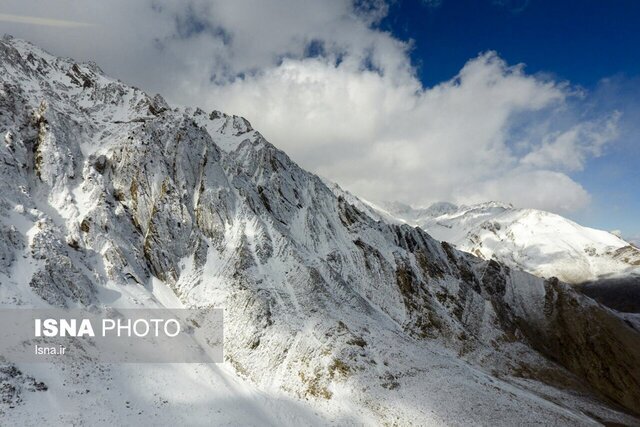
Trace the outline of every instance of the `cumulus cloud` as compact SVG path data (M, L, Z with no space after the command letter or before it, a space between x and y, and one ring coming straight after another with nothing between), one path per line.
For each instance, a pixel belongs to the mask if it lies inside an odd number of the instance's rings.
M583 169L587 160L592 157L600 156L605 145L613 141L618 135L618 123L621 113L616 111L605 119L595 122L587 121L576 124L566 130L553 132L543 138L543 142L521 159L522 164L534 167L550 167L572 171L579 171Z
M5 0L4 9L14 15L32 16L35 9L42 18L92 23L93 27L62 31L15 22L2 24L2 30L34 41L57 53L96 61L109 73L153 92L162 92L171 102L219 109L247 117L265 136L303 166L337 182L357 194L373 200L396 200L421 206L440 199L464 203L494 199L561 212L575 210L589 203L589 193L568 174L583 169L590 158L599 155L616 136L618 112L602 117L582 117L571 104L578 93L570 84L527 73L522 65L508 65L493 51L471 58L452 79L430 88L421 85L410 60L411 41L401 41L376 26L388 11L382 0L293 0L193 1L176 2L155 0L95 2L69 1L53 4L47 0Z
M533 207L544 210L560 212L569 212L585 206L590 202L590 196L584 188L563 173L546 170L524 170L514 169L500 177L480 182L472 189L462 190L464 200L477 203L489 200L507 200L516 206L525 207Z
M583 163L587 156L596 154L614 135L615 117L603 123L577 123L562 131L552 131L540 141L527 141L528 151L521 155L511 142L511 128L513 116L531 113L558 114L572 93L566 84L549 81L525 74L522 66L509 66L492 51L470 60L454 78L435 87L424 89L411 74L401 81L389 82L385 75L316 59L287 61L277 68L215 89L211 97L224 101L224 109L241 112L253 118L257 127L307 167L337 181L357 193L375 200L393 199L416 204L427 204L438 199L466 203L495 199L509 201L519 206L528 206L564 212L585 206L589 200L587 192L562 171L566 164Z

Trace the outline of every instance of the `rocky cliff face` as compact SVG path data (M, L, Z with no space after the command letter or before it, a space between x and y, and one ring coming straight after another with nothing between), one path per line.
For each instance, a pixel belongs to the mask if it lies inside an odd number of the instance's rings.
M493 261L484 261L433 239L421 229L373 219L288 158L241 117L171 107L159 96L154 97L105 76L97 66L56 58L23 41L6 38L0 43L0 131L5 141L0 146L0 286L3 307L110 305L124 307L171 305L223 307L225 311L225 367L236 382L252 384L260 392L304 401L316 414L306 422L353 421L428 424L508 423L512 420L582 425L600 420L633 424L640 409L640 332L631 324L556 280L545 281ZM124 367L112 366L99 373L84 363L62 372L54 366L36 369L53 394L64 401L74 373L82 373L97 386L99 395L109 402L106 383L120 392L140 391L144 385L136 375L115 384ZM4 413L6 417L60 410L33 397ZM144 419L150 414L128 414L106 403L95 410L119 414L121 420ZM175 401L145 409L161 416ZM76 396L76 408L90 407L92 397ZM164 374L189 378L180 368ZM268 403L260 410L277 412L276 403ZM296 424L298 418L277 421ZM211 422L210 413L198 421Z

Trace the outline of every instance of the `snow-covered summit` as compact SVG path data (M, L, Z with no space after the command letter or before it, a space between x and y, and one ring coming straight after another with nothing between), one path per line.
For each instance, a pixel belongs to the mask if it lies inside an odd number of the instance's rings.
M382 204L378 211L397 218L409 224L421 227L436 239L454 244L457 248L485 259L496 259L509 265L546 278L554 276L569 283L578 283L601 278L640 273L640 250L612 233L583 226L559 215L535 209L517 209L511 205L498 202L490 202L458 207L449 203L437 203L425 209L414 209L406 205L399 208L399 204Z

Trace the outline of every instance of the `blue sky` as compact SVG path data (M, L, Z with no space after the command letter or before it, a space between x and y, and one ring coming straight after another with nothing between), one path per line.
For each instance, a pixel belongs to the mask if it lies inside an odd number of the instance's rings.
M519 207L544 209L564 215L586 225L609 230L620 229L626 237L640 237L639 155L640 112L640 1L444 0L184 0L94 1L88 8L86 0L4 0L0 6L0 30L34 42L54 54L97 62L108 74L152 93L161 93L169 102L240 114L303 167L332 180L361 197L374 201L395 200L421 207L442 200L463 204L494 200L510 202Z
M586 89L588 102L580 107L602 111L617 110L622 111L620 135L600 157L590 159L583 170L572 175L591 193L592 203L584 209L568 215L581 222L606 230L621 229L628 235L640 236L640 1L627 0L607 1L581 0L512 0L420 1L398 0L390 4L389 13L380 26L400 38L413 40L411 58L424 85L433 86L456 75L468 59L483 51L494 50L510 64L525 63L527 72L550 74L556 79L569 81Z
M495 50L509 63L526 63L529 72L548 72L581 85L592 88L603 78L621 73L632 76L640 74L640 2L632 0L600 1L588 0L506 0L502 1L482 0L444 0L437 2L398 0L390 4L389 14L382 23L382 27L389 30L401 38L415 40L412 58L419 68L421 79L427 86L445 80L456 74L468 59L485 50Z

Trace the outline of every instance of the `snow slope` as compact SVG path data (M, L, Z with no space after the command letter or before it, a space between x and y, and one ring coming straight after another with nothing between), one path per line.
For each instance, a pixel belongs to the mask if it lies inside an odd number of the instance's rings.
M224 308L225 362L218 365L102 365L72 358L59 365L31 365L9 360L0 368L1 424L70 424L239 425L406 425L533 424L596 425L600 422L638 423L640 388L640 334L632 324L560 282L542 279L459 251L404 223L373 220L356 201L337 195L321 179L301 169L242 118L198 109L170 107L160 96L151 96L104 75L97 66L52 56L25 41L7 38L0 42L0 214L0 305L4 307L139 307L172 306Z

